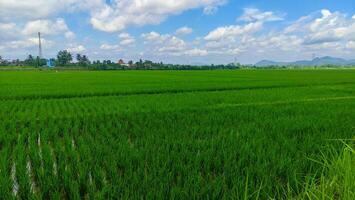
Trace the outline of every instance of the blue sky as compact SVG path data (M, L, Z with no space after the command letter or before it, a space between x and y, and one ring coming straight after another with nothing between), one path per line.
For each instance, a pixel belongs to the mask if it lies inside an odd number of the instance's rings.
M228 63L236 61L243 63L253 63L265 59L284 61L289 61L303 59L310 59L314 56L332 56L350 59L355 59L355 6L352 0L295 0L291 1L281 0L174 0L28 0L24 1L8 0L0 0L0 55L6 59L24 58L29 54L38 55L36 35L39 30L43 37L44 57L55 57L59 50L66 49L74 54L79 53L87 55L91 60L101 59L109 59L116 61L121 58L128 60L148 59L159 62L192 64L199 63Z

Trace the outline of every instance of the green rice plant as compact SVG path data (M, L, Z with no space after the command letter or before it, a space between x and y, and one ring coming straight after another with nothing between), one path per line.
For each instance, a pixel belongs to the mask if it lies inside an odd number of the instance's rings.
M355 198L355 151L353 147L354 145L344 143L344 150L339 153L334 148L329 156L323 156L321 161L313 160L322 166L320 178L314 177L308 177L304 185L303 184L304 189L298 197L300 199L320 199L324 200L329 199L336 199L351 200Z
M9 161L10 161L10 156L8 148L3 146L1 149L0 154L1 152L0 161L0 196L3 198L7 199L11 199L13 198L12 193L12 188L13 184L11 179L10 176L10 167L11 165Z
M349 178L353 177L347 152L339 155L343 148L342 144L331 141L336 138L354 138L355 102L355 76L352 70L303 70L261 71L197 71L172 72L168 71L90 72L0 72L0 196L9 199L14 198L13 189L12 168L16 171L15 175L18 186L17 198L52 199L262 199L309 199L326 198L352 199L353 183ZM313 160L321 156L325 158L320 163ZM34 190L30 182L36 183Z

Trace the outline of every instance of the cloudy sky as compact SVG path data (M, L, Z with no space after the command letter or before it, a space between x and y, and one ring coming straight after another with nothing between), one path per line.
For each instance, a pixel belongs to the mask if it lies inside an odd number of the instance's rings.
M91 60L98 59L110 59L115 61L121 58L136 60L140 58L171 63L228 63L236 60L242 63L254 63L263 59L268 59L280 61L289 61L301 59L310 59L314 56L332 56L355 59L355 7L354 0L225 0L0 0L0 55L6 59L24 58L29 54L38 55L37 44L37 32L41 32L43 36L43 53L45 57L54 57L59 50L66 49L74 53L86 54Z

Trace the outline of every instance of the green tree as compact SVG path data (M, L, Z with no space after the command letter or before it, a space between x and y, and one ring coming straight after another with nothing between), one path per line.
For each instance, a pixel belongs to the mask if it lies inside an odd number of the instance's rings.
M31 66L35 66L36 64L34 57L30 54L29 56L28 54L28 56L25 61L24 61L26 65Z
M85 55L77 54L76 57L77 60L79 65L82 66L86 66L91 64L87 56Z
M79 65L82 60L82 58L81 54L77 54L76 57L77 63L78 61Z
M85 55L83 55L82 58L82 63L86 65L89 65L90 63L90 62L87 56Z
M59 66L65 66L69 64L70 64L73 59L71 53L66 50L62 50L64 51L59 51L57 55L57 62Z
M46 66L46 64L47 60L43 58L41 58L38 56L37 55L35 62L35 66L38 67Z

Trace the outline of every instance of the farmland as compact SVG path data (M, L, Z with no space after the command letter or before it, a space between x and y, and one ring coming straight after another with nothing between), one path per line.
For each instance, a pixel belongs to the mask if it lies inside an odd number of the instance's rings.
M28 199L79 199L83 198L100 199L261 199L271 198L284 199L301 195L306 181L311 177L320 178L323 169L318 160L343 150L344 145L339 139L346 140L350 146L355 136L355 70L218 70L214 71L105 71L101 72L87 71L0 71L0 197L7 199L15 198ZM348 191L355 191L351 186Z

